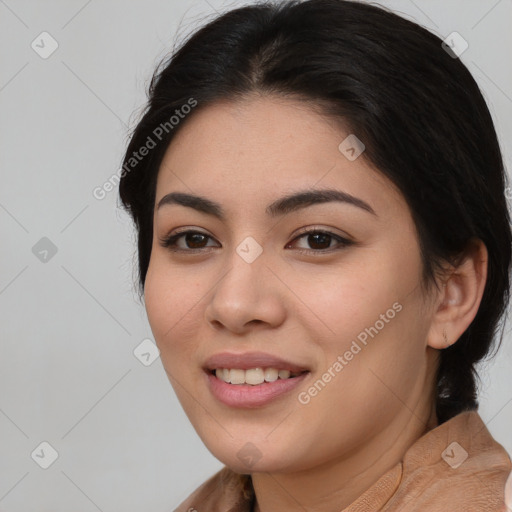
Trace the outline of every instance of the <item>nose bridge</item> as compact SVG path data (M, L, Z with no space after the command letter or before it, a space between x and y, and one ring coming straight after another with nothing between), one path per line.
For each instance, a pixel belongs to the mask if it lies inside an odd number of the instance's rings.
M242 239L242 241L234 245L224 262L227 272L223 279L218 283L217 290L226 297L242 302L260 299L260 289L268 277L268 270L266 267L267 259L267 251L264 252L263 247L253 236L249 235Z
M233 330L240 330L248 323L254 320L275 325L283 318L284 310L284 303L279 286L279 282L266 266L270 264L269 255L255 237L248 235L243 238L241 242L233 246L231 253L224 258L222 276L215 284L207 308L206 314L209 321L219 323Z

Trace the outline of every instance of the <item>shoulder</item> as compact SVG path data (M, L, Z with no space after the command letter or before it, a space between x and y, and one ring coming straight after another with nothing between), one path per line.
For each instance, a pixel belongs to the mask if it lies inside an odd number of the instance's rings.
M453 512L503 512L504 508L504 500L505 484L512 470L511 458L505 449L492 436L477 411L465 411L430 431L418 440L406 453L403 460L404 467L402 481L397 492L384 509L385 511L404 510L412 512L433 512L449 510Z

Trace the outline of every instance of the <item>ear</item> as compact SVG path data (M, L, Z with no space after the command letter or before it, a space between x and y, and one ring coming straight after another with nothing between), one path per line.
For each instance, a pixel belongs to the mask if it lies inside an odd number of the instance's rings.
M449 275L442 286L433 314L432 321L427 337L427 345L436 349L444 349L456 342L472 322L478 311L485 287L487 276L488 254L486 246L480 239L472 238L469 243L460 263L449 271Z

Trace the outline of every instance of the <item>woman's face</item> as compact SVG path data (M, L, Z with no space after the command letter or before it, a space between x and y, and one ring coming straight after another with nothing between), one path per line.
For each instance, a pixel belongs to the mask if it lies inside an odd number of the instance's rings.
M421 266L418 240L409 209L391 182L369 166L351 139L342 144L349 134L292 99L257 98L238 103L219 103L194 113L169 146L159 171L156 192L153 247L145 285L145 300L149 321L167 373L186 414L206 446L219 460L239 472L300 470L350 457L374 440L394 441L415 416L417 425L428 420L432 407L433 373L436 351L427 345L433 314L420 288ZM267 211L267 206L291 195L329 189L356 200L291 201ZM201 207L198 201L183 205L164 197L177 192L202 198L218 205L223 218ZM274 380L277 372L265 369L306 371L298 377ZM201 234L183 235L167 248L160 242L179 231L195 231ZM219 372L234 383L226 383L209 372L218 367L236 371ZM266 376L269 383L237 384L245 379L256 383ZM366 450L367 462L380 455Z

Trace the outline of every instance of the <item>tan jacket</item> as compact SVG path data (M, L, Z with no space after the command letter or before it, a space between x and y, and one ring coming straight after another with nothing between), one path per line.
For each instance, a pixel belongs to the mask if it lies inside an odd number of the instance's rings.
M503 447L493 439L477 411L463 412L429 431L417 440L405 453L402 460L383 475L355 501L340 512L506 512L504 493L507 478L512 470L511 459ZM254 492L248 476L245 496L241 483L243 478L225 466L194 491L174 512L251 512L254 499Z

